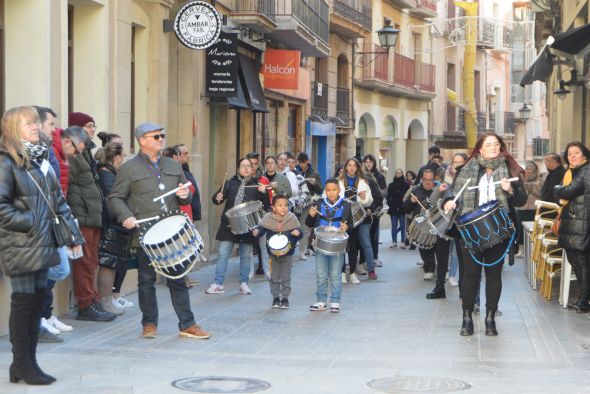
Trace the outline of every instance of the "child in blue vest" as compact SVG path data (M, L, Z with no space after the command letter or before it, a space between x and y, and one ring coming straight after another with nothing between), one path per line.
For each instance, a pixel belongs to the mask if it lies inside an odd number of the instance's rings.
M308 227L331 226L338 228L343 231L347 231L351 226L347 223L352 223L352 217L350 204L344 198L340 197L340 188L338 180L333 178L326 181L324 193L325 197L315 206L310 209L309 214L305 222ZM315 253L316 269L317 289L316 296L318 301L309 307L310 311L323 311L327 309L327 295L328 279L330 279L331 285L331 298L330 311L333 313L340 313L340 298L342 287L341 273L344 262L344 253L334 256L326 254L316 248Z

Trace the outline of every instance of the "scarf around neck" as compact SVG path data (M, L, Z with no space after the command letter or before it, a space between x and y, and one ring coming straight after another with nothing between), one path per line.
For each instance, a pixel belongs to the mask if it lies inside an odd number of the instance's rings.
M246 183L252 178L250 177L241 177L238 173L236 176L239 181L240 181L240 185L238 189L234 203L234 206L241 204L243 202L245 195L245 189Z
M585 160L576 166L569 166L565 173L563 177L562 184L563 186L567 186L571 183L573 178L573 174L572 170L582 167L588 163L588 160ZM564 199L560 199L560 205L564 206L568 204L569 202L570 201Z
M40 161L45 158L46 153L48 149L48 147L45 143L41 142L34 144L28 141L22 141L26 153L31 160Z
M274 213L266 213L263 217L261 223L262 227L269 230L276 232L289 232L301 226L296 216L292 212L288 212L284 217L282 217Z

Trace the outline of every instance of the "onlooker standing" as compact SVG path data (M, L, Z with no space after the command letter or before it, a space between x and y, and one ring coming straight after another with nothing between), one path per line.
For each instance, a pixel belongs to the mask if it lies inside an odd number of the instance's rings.
M404 173L402 169L396 169L393 180L389 185L387 192L387 201L389 208L388 212L391 222L392 248L397 247L397 233L401 232L400 243L400 248L405 249L406 234L405 227L405 213L402 207L403 201L403 197L410 187L410 185L404 177Z
M563 166L561 157L556 153L548 153L544 159L545 165L548 171L541 190L541 200L551 202L558 203L559 199L554 194L554 187L562 183L565 172L565 170Z
M542 182L539 175L538 166L532 161L526 161L525 166L524 180L523 181L525 189L527 193L527 199L526 204L516 210L519 224L525 221L533 221L535 214L535 203L541 196ZM522 244L524 240L524 227L519 226L518 240L518 244Z
M92 141L78 156L69 158L70 167L69 180L69 189L67 200L72 212L78 221L86 242L83 246L83 256L75 261L73 265L74 281L74 294L78 302L78 313L76 317L79 320L102 321L110 321L114 319L115 315L106 311L96 300L98 295L95 277L98 266L98 247L101 236L103 199L98 176L96 172L96 164L91 151L95 146ZM93 118L87 114L80 112L74 112L69 115L69 125L81 127L85 130L91 140L96 130L96 126Z
M322 192L322 186L320 174L314 169L309 161L308 153L300 152L297 157L298 167L297 165L296 173L303 176L304 180L301 184L301 189L307 188L311 196L320 195ZM303 210L300 219L302 226L303 236L300 242L300 254L299 258L302 260L307 260L306 254L309 254L308 247L309 249L309 243L311 232L310 228L305 224L307 216L309 212L309 206Z

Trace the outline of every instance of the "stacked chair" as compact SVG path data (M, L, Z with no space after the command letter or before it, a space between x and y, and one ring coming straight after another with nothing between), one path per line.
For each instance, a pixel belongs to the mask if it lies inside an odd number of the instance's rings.
M553 278L561 273L563 261L563 250L557 247L557 236L550 231L551 226L557 214L559 207L557 204L538 200L535 204L536 206L536 211L532 234L533 245L529 273L529 281L535 290L537 287L537 281L541 282L540 292L543 297L550 301L553 287Z

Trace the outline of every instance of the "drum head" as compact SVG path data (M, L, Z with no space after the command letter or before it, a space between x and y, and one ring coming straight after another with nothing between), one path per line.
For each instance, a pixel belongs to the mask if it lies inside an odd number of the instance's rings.
M262 208L262 203L259 201L249 201L237 205L233 207L226 212L227 216L241 216L249 214L257 211Z
M176 215L167 217L157 222L147 230L143 237L143 244L157 244L172 238L182 229L187 220L184 215Z
M289 242L288 237L282 234L276 234L274 235L268 239L268 243L271 249L273 249L277 250L282 249L286 246L287 246Z
M342 231L335 227L331 226L320 226L315 229L316 236L321 238L327 241L337 242L348 239L348 235L346 232Z

